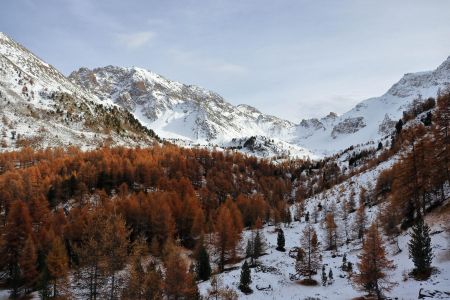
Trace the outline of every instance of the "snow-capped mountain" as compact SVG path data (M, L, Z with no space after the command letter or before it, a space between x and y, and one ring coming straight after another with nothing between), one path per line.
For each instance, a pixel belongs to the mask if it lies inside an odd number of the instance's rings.
M150 71L135 67L129 68L109 66L92 70L82 68L68 76L72 81L95 93L100 99L113 102L129 110L146 126L165 138L182 140L203 145L215 145L238 148L242 146L249 138L259 136L264 140L260 145L272 143L266 152L273 155L277 153L290 153L285 146L295 147L298 151L293 151L299 156L330 155L353 145L378 141L393 131L395 122L402 116L402 112L410 106L414 99L421 98L435 97L439 89L445 88L450 85L450 57L434 71L407 74L381 97L372 98L362 101L349 111L339 116L333 112L321 119L303 120L297 124L261 113L256 108L246 105L233 106L216 93L195 86L182 84L165 78Z
M372 141L378 141L393 131L395 122L401 118L403 111L408 110L415 100L425 100L429 97L436 97L439 90L450 87L450 56L438 68L433 71L405 74L402 79L391 87L384 95L362 101L349 111L340 116L333 114L319 120L315 119L305 120L299 124L294 138L289 141L305 147L314 152L325 154L330 154L356 144L362 144Z
M382 96L365 100L343 115L332 113L320 119L303 120L297 124L262 113L255 108L247 105L234 106L226 101L218 94L202 88L169 80L150 71L135 67L127 68L109 66L92 70L82 68L74 72L67 78L51 66L5 35L0 32L0 62L1 148L8 149L29 145L42 147L62 145L96 146L104 144L147 145L152 142L153 130L159 135L182 145L203 145L230 148L260 156L308 156L312 158L333 154L352 145L375 143L387 136L394 130L394 124L411 105L415 99L425 99L436 96L438 90L450 87L450 57L434 71L407 74Z
M84 68L72 73L69 77L74 82L83 86L105 100L111 100L132 112L141 122L165 138L182 139L203 143L215 142L221 144L228 142L235 138L240 138L258 135L280 137L286 136L296 127L291 122L263 114L253 107L246 105L233 106L216 93L196 86L182 84L165 78L147 70L135 67L127 68L109 66L92 70Z
M103 144L148 145L154 141L153 132L144 127L126 110L107 100L101 100L96 96L75 85L63 75L50 65L46 63L4 34L0 32L0 113L1 149L5 150L25 146L39 147L76 145L84 147L95 147Z

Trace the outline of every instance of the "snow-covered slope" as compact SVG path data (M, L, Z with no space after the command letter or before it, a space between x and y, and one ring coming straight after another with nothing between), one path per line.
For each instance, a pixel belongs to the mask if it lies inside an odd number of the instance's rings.
M298 279L293 280L289 275L296 274L295 265L295 259L288 254L296 247L301 247L300 239L303 231L308 223L303 216L300 221L295 221L288 225L280 224L285 236L286 253L277 251L277 234L276 227L271 224L266 224L262 229L266 242L267 247L266 254L259 258L260 266L251 269L252 282L250 286L253 290L252 294L246 295L239 291L239 285L242 261L225 266L229 271L216 275L223 287L227 286L237 292L240 299L330 299L334 300L355 299L364 295L363 291L358 291L351 281L352 272L343 271L341 267L344 253L348 262L353 263L353 273L358 271L357 265L361 251L362 244L356 237L357 233L354 229L354 224L356 212L350 213L346 223L342 217L344 198L348 203L352 191L357 202L361 186L370 192L380 172L391 167L398 157L394 156L388 160L333 187L305 200L305 213L310 212L310 222L317 233L322 261L328 275L331 268L333 275L333 280L327 282L326 286L321 286L321 270L312 278L319 282L319 286L307 286L300 284ZM445 204L427 215L425 220L431 228L431 235L434 257L432 265L436 270L430 278L424 281L417 281L409 275L414 266L408 255L408 244L410 237L408 230L401 232L398 237L391 237L385 236L380 228L387 252L388 259L392 260L396 266L395 270L389 271L389 280L399 284L386 294L387 299L418 299L419 294L428 295L425 299L450 299L450 228L448 223L450 203L448 199ZM326 236L325 217L328 212L333 212L338 229L339 246L337 251L325 250ZM382 205L366 206L367 225L376 219ZM247 241L252 234L251 230L245 230L242 236L239 255L244 258ZM199 284L201 293L206 296L211 288L211 279ZM351 243L345 243L345 227L347 227ZM291 208L291 215L295 215L295 204ZM217 253L211 251L212 260L217 257ZM447 200L450 195L450 189L447 188ZM318 211L316 220L313 211ZM318 210L319 203L323 209Z
M105 143L135 145L145 145L152 141L150 128L161 136L178 143L229 148L260 156L281 156L314 157L331 155L352 145L365 144L370 141L376 142L392 132L395 123L412 104L414 99L435 97L439 89L446 89L450 84L450 57L434 71L407 74L383 95L363 101L341 116L331 113L324 118L303 120L298 124L262 113L255 108L247 105L233 106L216 93L205 89L169 80L152 72L137 67L127 68L109 66L92 70L82 68L70 75L70 80L4 34L0 34L0 91L2 148L8 149L29 144L38 146L63 145L97 146ZM245 141L256 139L256 147L244 147ZM22 138L16 143L18 135Z
M154 73L137 67L127 68L108 66L103 68L97 68L93 70L82 68L68 76L73 81L90 90L106 101L110 99L134 113L142 122L164 137L186 139L203 143L214 141L218 143L228 142L233 138L249 137L253 135L278 136L285 136L295 127L291 122L263 114L253 107L246 105L233 106L216 93L195 86L187 85L172 81Z
M174 82L152 72L137 67L127 68L109 66L92 70L82 68L68 76L72 81L86 88L105 101L112 101L129 110L145 125L163 137L173 139L180 139L203 145L212 144L222 146L233 145L235 140L245 140L253 136L263 136L269 141L274 139L281 142L270 146L278 151L268 151L264 154L274 155L281 152L288 153L290 148L295 147L304 155L328 155L333 154L350 146L378 140L387 135L394 129L394 125L415 98L435 97L439 88L444 88L450 85L450 57L434 71L407 74L381 97L371 98L361 102L352 109L340 116L332 113L321 119L304 120L297 124L261 113L256 108L246 105L233 106L216 93L194 86Z
M296 137L289 141L307 148L312 151L324 154L331 154L353 145L365 143L369 141L377 141L394 130L394 125L402 116L402 112L408 109L415 99L426 99L430 97L436 97L439 89L444 89L450 87L450 56L434 71L405 74L402 79L391 87L384 95L362 101L349 111L340 116L333 114L321 119L312 119L302 121L297 128Z
M180 145L189 145L196 144L206 146L232 147L253 155L268 157L283 155L290 155L300 157L315 157L313 154L302 147L285 142L295 133L296 125L288 121L272 116L263 114L255 108L247 105L234 106L227 102L218 94L202 88L169 80L148 70L135 67L127 68L108 66L91 70L84 68L72 73L69 77L73 82L82 86L94 93L101 99L113 102L129 110L146 126L152 129L160 136L170 140ZM247 139L257 136L264 140L264 147L259 147L256 151L240 148Z
M288 227L283 227L286 241L286 252L280 252L276 250L277 242L277 234L274 226L263 227L263 233L267 241L267 254L258 259L262 266L251 269L252 282L250 286L254 292L248 296L238 290L242 262L234 266L234 270L217 275L222 285L233 289L238 293L239 299L293 299L307 300L320 299L339 300L358 299L365 293L357 290L352 284L349 273L341 269L344 252L347 258L354 266L355 271L358 271L356 265L361 248L361 244L355 243L344 245L335 253L331 251L324 251L322 261L328 275L330 268L333 273L333 280L326 286L321 286L320 271L313 278L319 282L319 286L304 286L295 281L290 280L290 274L295 274L295 259L289 256L289 251L295 247L299 247L301 234L306 224L304 220L300 222L294 222ZM435 256L433 265L438 270L428 280L420 282L408 276L414 266L408 255L408 244L410 237L406 231L398 237L398 245L402 251L398 253L397 242L384 237L389 259L395 263L396 269L389 273L389 280L399 283L391 292L387 293L388 299L418 299L419 293L431 296L424 299L450 299L450 252L448 244L448 236L449 232L444 219L436 215L432 215L426 219L431 228L432 236L432 244ZM210 280L199 284L202 295L206 296L211 288ZM323 241L325 234L320 222L313 225L319 237L319 241ZM250 230L243 234L247 238L251 235Z
M148 145L153 141L152 132L143 126L127 111L121 108L110 101L102 101L94 95L75 85L63 75L50 65L46 63L4 34L0 32L0 114L1 150L5 150L25 146L39 147L76 145L84 147L93 147L105 144Z

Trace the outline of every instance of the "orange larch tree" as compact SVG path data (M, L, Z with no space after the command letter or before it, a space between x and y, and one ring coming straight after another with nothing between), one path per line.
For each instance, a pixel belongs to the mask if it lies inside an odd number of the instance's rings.
M219 271L223 272L225 265L226 260L228 259L230 254L232 255L235 251L236 246L239 241L236 234L236 230L230 210L225 206L221 206L218 211L217 216L215 227L216 231L216 236L215 245L217 250L219 254Z
M30 234L26 240L26 241L20 257L20 261L19 263L22 276L26 290L29 291L33 290L37 282L39 274L37 268L37 254L35 245L33 239Z
M357 264L359 270L352 279L357 288L363 291L366 291L370 294L375 293L378 299L382 299L384 292L390 291L395 284L389 280L388 271L395 269L395 266L392 261L388 259L385 248L376 223L373 223L369 228L365 238L361 254L358 255L359 261Z
M46 259L46 264L48 271L50 279L52 282L52 297L56 298L60 296L67 296L68 292L68 280L67 278L69 270L68 258L66 249L62 240L58 237L53 239L51 247Z
M0 261L0 270L6 274L7 278L7 282L12 289L12 296L17 297L24 282L24 279L22 269L22 254L25 247L28 243L27 250L32 250L28 239L30 239L32 234L31 219L28 209L23 201L14 201L11 206L10 212L8 216L0 244L0 257L2 258Z

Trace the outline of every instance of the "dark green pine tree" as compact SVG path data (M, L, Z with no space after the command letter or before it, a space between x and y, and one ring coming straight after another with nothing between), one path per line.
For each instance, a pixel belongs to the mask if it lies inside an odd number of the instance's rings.
M255 266L259 257L262 256L266 249L266 245L259 230L257 230L256 233L253 232L249 239L247 243L246 250L246 258L250 258L250 266Z
M423 218L419 218L416 223L412 228L411 235L410 233L411 238L408 244L409 248L409 256L412 260L416 268L413 270L413 274L421 278L428 278L431 273L431 263L433 258L433 254L431 245L430 230L429 226L424 222Z
M263 254L265 250L265 244L262 238L261 234L259 230L257 230L254 238L253 245L253 258L256 262L256 259L263 255Z
M254 291L249 286L252 281L251 278L251 271L248 264L246 260L242 266L242 267L241 271L239 289L245 294L250 294Z
M253 239L251 238L247 241L246 252L246 258L250 258L251 262L252 265L253 263L253 252L254 254L253 247L254 249L253 244Z
M341 268L343 271L347 271L347 260L346 253L344 253L342 260L342 264Z
M199 249L198 248L196 267L197 279L205 281L209 279L211 275L211 268L209 259L209 255L205 247L202 242Z
M353 269L353 263L349 261L348 260L347 265L346 271L352 273Z
M331 268L330 268L328 276L330 280L333 280L333 273Z
M325 286L327 285L327 275L325 271L325 265L323 265L322 270L322 285Z
M277 241L277 246L276 250L284 252L285 250L285 239L283 230L281 228L278 230Z

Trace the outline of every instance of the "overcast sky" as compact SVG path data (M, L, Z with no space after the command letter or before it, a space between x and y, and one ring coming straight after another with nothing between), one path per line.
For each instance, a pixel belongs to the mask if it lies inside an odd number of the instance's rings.
M365 98L381 95L405 73L434 69L450 54L450 0L438 0L375 0L371 1L357 0L285 0L162 0L158 1L140 0L2 0L0 12L0 29L67 75L73 70L83 66L91 68L108 65L137 66L149 69L170 79L207 88L217 92L233 104L245 103L256 107L262 111L298 122L301 118L320 117L331 111L343 113Z

